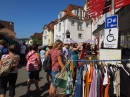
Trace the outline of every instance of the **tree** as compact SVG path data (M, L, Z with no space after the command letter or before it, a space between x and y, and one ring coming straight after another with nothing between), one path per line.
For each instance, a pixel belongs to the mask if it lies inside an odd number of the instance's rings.
M36 37L35 37L33 39L32 38L33 44L37 44L41 46L42 44L42 40L40 40Z

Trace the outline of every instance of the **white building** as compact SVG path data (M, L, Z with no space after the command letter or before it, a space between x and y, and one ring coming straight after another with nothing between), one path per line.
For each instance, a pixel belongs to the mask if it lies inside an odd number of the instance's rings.
M46 25L43 27L42 39L42 43L43 47L44 45L48 45L49 41L49 36L48 25Z
M74 40L78 42L82 42L88 39L92 39L92 34L91 32L92 28L91 24L91 20L87 21L89 20L86 20L86 14L84 8L80 6L70 4L66 9L67 10L63 10L59 12L58 17L58 21L55 23L54 28L54 41L58 39L62 40L63 41L70 40L70 39Z
M56 21L53 21L47 25L44 26L43 31L42 38L43 36L42 41L43 45L48 45L50 43L54 43L54 23L58 20L54 20Z

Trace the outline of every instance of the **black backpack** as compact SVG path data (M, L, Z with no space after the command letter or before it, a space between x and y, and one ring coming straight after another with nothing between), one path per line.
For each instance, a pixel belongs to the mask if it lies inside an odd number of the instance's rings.
M46 72L51 72L52 65L51 54L49 54L45 59L43 62L43 70Z

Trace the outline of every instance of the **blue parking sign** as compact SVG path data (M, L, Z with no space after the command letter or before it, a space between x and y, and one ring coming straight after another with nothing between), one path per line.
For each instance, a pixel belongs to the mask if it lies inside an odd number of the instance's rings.
M118 15L112 15L114 16L106 17L105 22L105 29L116 28L118 27Z

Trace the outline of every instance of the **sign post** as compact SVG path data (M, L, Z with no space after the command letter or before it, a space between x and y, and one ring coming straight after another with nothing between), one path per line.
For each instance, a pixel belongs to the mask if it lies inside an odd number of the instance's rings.
M104 48L117 48L118 46L118 16L117 15L113 15L109 17L106 17L105 22L105 31L104 44Z

